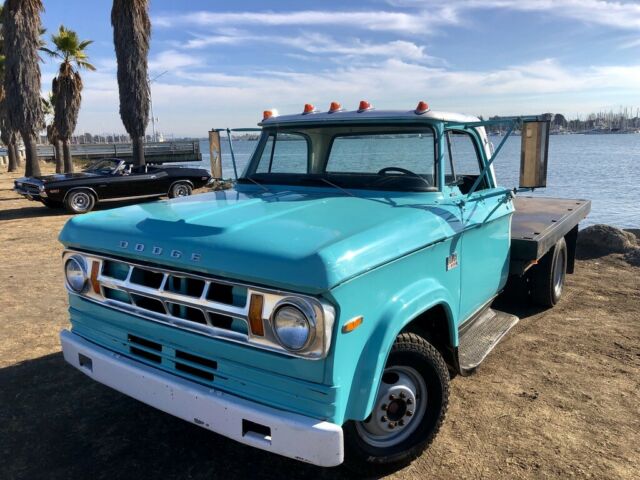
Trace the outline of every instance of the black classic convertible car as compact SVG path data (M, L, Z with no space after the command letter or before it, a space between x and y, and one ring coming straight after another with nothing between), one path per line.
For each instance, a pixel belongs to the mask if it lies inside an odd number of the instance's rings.
M129 161L108 158L99 160L91 164L83 172L33 177L26 177L15 180L15 191L29 199L41 201L45 205L52 208L64 207L72 213L87 213L98 203L158 197L167 195L171 198L191 195L192 190L205 186L211 179L209 172L203 169L180 167L166 167L153 165L133 166Z

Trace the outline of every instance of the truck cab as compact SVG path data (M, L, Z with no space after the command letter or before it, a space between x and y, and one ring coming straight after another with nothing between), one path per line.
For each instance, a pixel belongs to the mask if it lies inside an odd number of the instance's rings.
M419 455L435 437L447 411L450 375L472 373L518 318L490 307L507 283L517 285L527 298L550 307L560 299L565 274L572 271L577 224L588 212L589 202L517 198L511 188L499 185L491 164L495 155L479 118L430 110L423 101L409 111L382 111L363 101L357 110L347 111L337 104L321 113L308 104L301 114L281 116L265 111L261 135L249 164L232 189L195 196L92 213L70 219L61 233L71 328L60 333L65 360L93 379L164 411L248 445L321 466L348 465L360 471L402 465ZM545 137L537 136L538 165L528 165L523 139L523 173L546 162ZM530 138L521 118L512 120Z

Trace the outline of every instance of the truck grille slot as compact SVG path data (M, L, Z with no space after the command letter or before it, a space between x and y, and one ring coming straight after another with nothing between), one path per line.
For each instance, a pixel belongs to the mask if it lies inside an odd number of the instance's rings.
M106 287L103 287L103 295L108 299L130 304L132 303L130 295L126 292Z
M176 362L175 365L176 370L198 377L210 381L214 381L214 375L210 372L199 369L189 365Z
M181 359L189 361L193 363L196 363L214 370L218 369L217 368L217 362L212 360L191 354L177 349L175 354L177 359Z
M231 328L233 322L233 318L229 316L213 313L209 313L209 318L212 325L218 328L229 329Z
M134 303L137 307L157 313L164 314L166 313L163 303L159 300L144 296L135 294L131 294L131 299L132 297Z
M129 349L131 354L155 363L161 363L161 356L148 351L149 350L153 350L161 352L162 346L156 343L133 335L129 335L128 338L130 344ZM133 345L138 345L145 348L142 348L137 347Z
M134 267L132 271L130 282L155 289L159 289L161 287L164 276L162 273L156 272L150 270Z
M175 317L187 320L206 325L207 324L206 319L204 314L201 310L183 305L167 302L167 307L170 314Z
M171 292L190 296L191 297L200 298L204 292L205 284L203 280L172 275L169 275L166 282L165 290Z
M127 264L120 262L109 260L104 260L103 262L102 275L110 277L119 280L124 281L127 277L130 268Z
M243 287L219 283L215 282L211 282L206 299L216 302L241 307L246 305L247 289Z

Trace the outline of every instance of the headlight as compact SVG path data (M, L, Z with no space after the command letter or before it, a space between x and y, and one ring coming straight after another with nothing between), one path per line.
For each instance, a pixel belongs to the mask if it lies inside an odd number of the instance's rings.
M315 335L315 324L313 308L302 301L297 301L297 299L284 299L276 308L274 313L272 322L274 331L279 342L287 349L293 351L299 351L303 349L312 342Z
M72 290L78 293L82 293L86 288L88 282L88 278L85 259L78 255L74 255L68 259L65 264L65 274L67 283Z

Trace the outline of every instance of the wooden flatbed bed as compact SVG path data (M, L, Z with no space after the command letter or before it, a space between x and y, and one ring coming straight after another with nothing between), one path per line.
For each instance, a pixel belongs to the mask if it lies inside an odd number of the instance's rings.
M511 254L510 273L521 275L549 251L562 237L566 237L569 255L567 269L568 273L572 273L574 260L573 255L579 222L585 218L590 211L591 205L590 200L562 199L539 197L519 197L514 198L515 212L512 218L511 235Z

